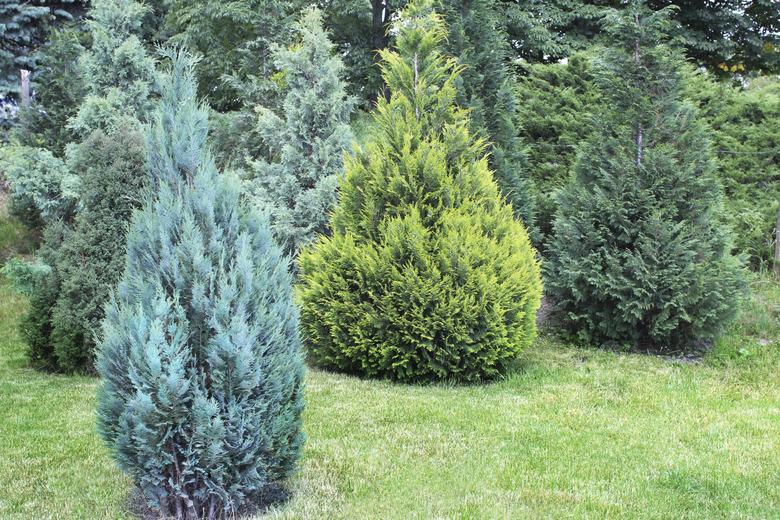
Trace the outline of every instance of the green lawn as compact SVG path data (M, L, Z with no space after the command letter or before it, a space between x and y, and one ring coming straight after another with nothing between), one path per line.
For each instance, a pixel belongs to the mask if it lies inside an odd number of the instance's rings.
M687 363L655 357L572 348L546 336L523 357L517 372L499 383L473 387L414 387L367 381L316 371L309 372L305 426L309 438L299 475L293 481L293 501L270 513L277 518L751 518L780 518L780 288L770 281L755 282L755 295L742 320L701 363ZM0 283L0 518L125 518L124 505L130 484L114 467L94 430L95 379L41 374L28 368L15 324L25 301Z

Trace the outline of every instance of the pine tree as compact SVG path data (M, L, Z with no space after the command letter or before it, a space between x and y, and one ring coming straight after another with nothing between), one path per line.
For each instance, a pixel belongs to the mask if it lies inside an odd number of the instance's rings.
M284 72L288 88L281 117L267 108L259 107L259 132L273 155L272 161L259 160L254 162L253 176L246 185L255 203L269 209L273 232L288 254L295 255L305 245L315 239L317 235L327 233L328 218L336 202L336 190L343 167L343 155L350 146L352 138L349 120L354 101L346 95L345 85L340 77L343 71L343 63L333 52L333 46L322 28L321 15L318 10L308 10L295 27L300 41L287 49L277 48L274 53L277 67Z
M207 110L198 104L192 59L182 53L170 53L172 69L163 83L162 101L148 137L149 171L154 194L133 217L128 237L126 266L115 295L107 306L98 353L98 368L103 380L99 398L99 428L120 467L130 475L148 502L160 514L186 519L230 517L284 480L293 470L303 442L300 422L304 368L288 263L260 214L240 204L240 181L227 174L219 175L204 143L208 132Z
M730 256L728 234L720 223L720 187L713 175L714 164L705 127L698 122L695 108L681 100L683 58L679 51L663 43L669 26L669 10L651 12L640 2L634 2L626 11L608 16L605 27L615 42L598 67L598 81L607 105L596 120L594 133L581 145L571 184L561 193L547 276L549 292L570 325L583 339L658 349L690 349L697 340L713 339L735 316L745 281L736 259Z
M439 52L445 37L444 23L427 2L408 6L397 24L397 51L382 51L382 74L390 91L390 101L381 99L374 113L374 122L364 148L347 158L345 178L340 188L340 199L332 219L333 236L323 237L300 256L300 292L303 330L309 341L309 356L319 365L348 372L403 381L459 380L476 381L497 377L535 337L535 313L540 303L541 285L538 264L523 224L514 219L512 208L503 201L488 166L484 142L470 134L468 113L454 103L459 70L454 60Z

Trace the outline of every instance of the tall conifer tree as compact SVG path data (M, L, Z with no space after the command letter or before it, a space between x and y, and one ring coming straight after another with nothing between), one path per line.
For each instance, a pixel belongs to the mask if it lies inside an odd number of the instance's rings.
M138 36L142 19L149 9L134 0L96 0L89 11L92 46L81 58L79 65L88 93L70 125L83 140L68 147L68 169L81 180L80 208L58 250L54 270L58 284L56 305L52 311L51 340L58 368L67 371L93 371L96 328L103 316L102 311L110 289L118 280L123 262L126 229L130 214L139 204L145 179L145 147L141 124L148 116L152 106L151 96L155 87L156 73L154 60L147 54Z
M730 240L719 219L721 189L713 175L714 162L705 128L697 119L696 108L682 101L681 52L664 43L671 10L653 12L637 1L625 10L608 16L605 23L614 43L598 66L598 83L608 104L596 120L593 134L582 143L571 183L561 194L547 277L549 292L573 329L584 339L660 349L688 349L696 340L713 338L734 318L745 283L737 260L730 255Z
M274 54L276 65L283 73L288 88L280 116L266 107L259 107L258 131L272 155L270 161L258 160L253 163L253 174L247 185L254 203L269 209L273 232L288 253L295 256L302 247L328 231L328 220L335 204L338 180L343 170L343 155L351 144L350 116L354 102L346 93L346 86L341 78L344 67L322 27L321 15L318 10L308 10L295 26L299 41L289 48L276 47Z
M148 502L159 514L180 519L231 518L293 472L303 441L300 422L304 368L288 263L261 215L240 203L241 183L230 175L219 175L204 142L208 133L207 110L197 102L194 61L182 53L171 53L172 65L169 77L163 82L162 101L148 137L149 175L153 193L133 217L128 237L126 266L114 298L106 307L97 365L103 380L99 398L99 429L121 468L130 475Z

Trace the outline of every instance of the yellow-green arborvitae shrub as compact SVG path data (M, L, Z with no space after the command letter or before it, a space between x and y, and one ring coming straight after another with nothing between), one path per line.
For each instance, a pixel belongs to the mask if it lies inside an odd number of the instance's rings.
M542 287L538 262L523 224L514 218L512 208L503 200L488 165L484 144L468 131L468 113L455 105L455 85L459 72L452 59L438 52L446 33L440 18L426 4L409 6L398 23L397 51L382 51L382 72L390 93L389 101L381 99L374 113L371 134L363 148L347 159L339 203L332 218L333 236L322 237L300 256L300 291L302 325L311 358L317 365L350 373L403 381L448 380L470 382L491 379L502 373L536 337L535 315L540 303Z

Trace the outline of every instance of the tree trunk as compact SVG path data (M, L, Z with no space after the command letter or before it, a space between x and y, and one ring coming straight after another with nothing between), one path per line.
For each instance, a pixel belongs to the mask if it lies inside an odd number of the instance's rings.
M774 267L774 271L777 276L780 277L780 205L779 203L776 222L775 237L775 244Z
M379 56L377 51L384 49L388 46L387 27L386 25L391 16L391 6L389 0L371 0L372 10L372 31L371 46L375 63L379 63ZM370 102L375 102L379 93L369 93ZM385 88L384 96L389 96Z
M25 107L29 107L31 99L30 98L30 70L20 69L21 81L20 96L21 102L21 106Z

